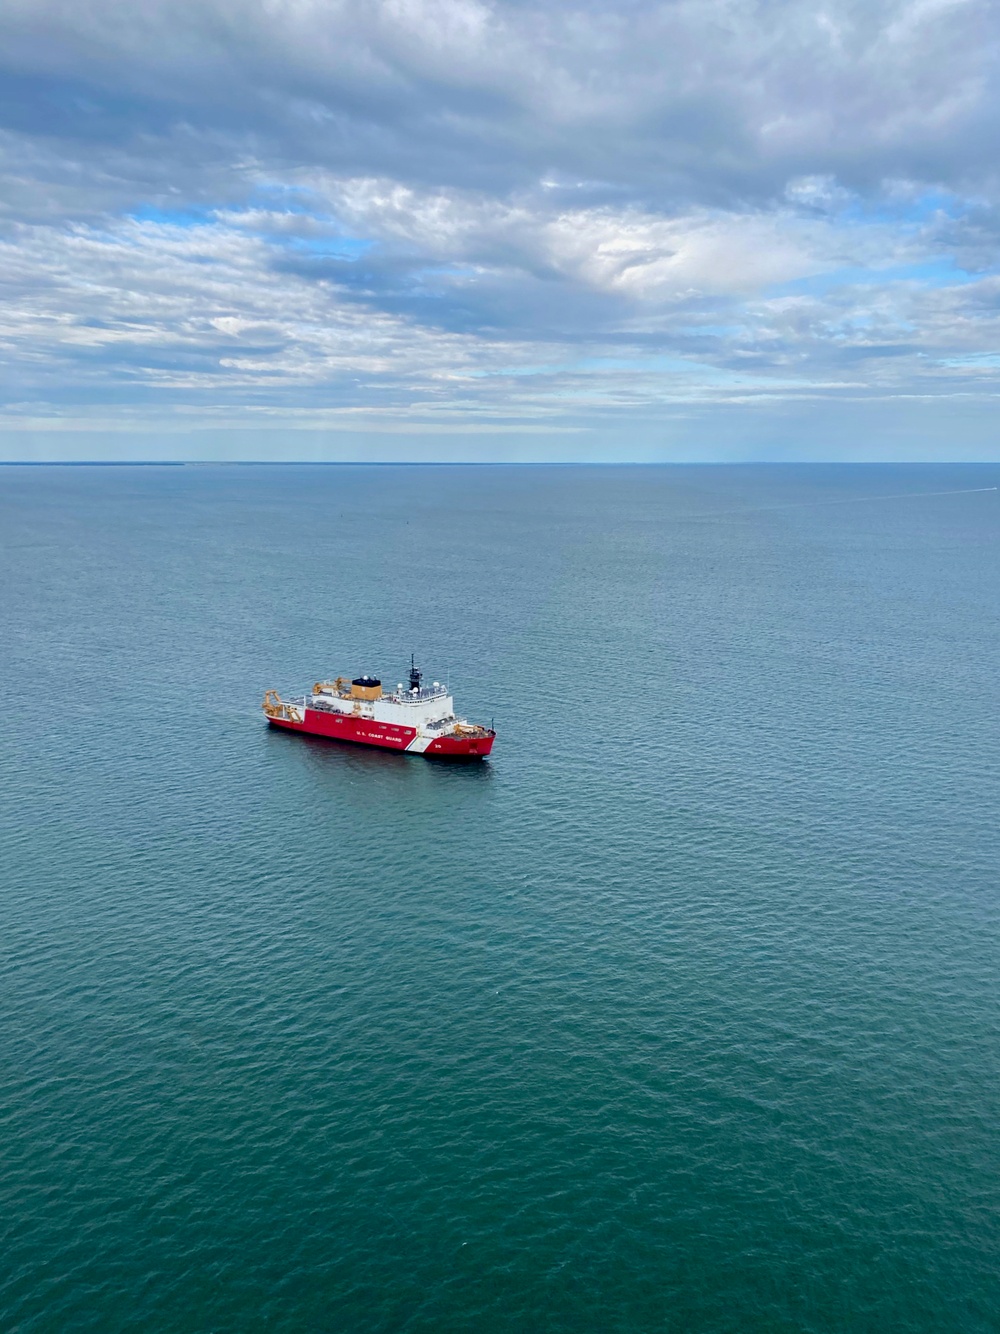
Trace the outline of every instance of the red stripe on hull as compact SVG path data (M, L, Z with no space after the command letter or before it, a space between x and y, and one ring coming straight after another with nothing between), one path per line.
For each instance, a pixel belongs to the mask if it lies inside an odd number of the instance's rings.
M306 708L304 722L299 724L277 719L269 720L290 730L394 750L405 750L417 734L415 728L376 722L372 720Z
M270 725L305 734L403 752L418 733L412 728L315 710L306 708L304 722L296 723L283 718L268 717ZM447 736L436 739L422 753L432 758L467 759L483 758L491 752L494 737L491 732L484 737L459 737Z

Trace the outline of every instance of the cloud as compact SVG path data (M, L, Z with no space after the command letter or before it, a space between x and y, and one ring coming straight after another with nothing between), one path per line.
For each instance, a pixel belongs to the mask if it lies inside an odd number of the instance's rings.
M999 194L993 148L998 128L997 10L983 0L835 0L821 8L801 0L674 0L670 3L480 3L476 0L139 0L125 8L108 0L9 0L0 14L0 338L4 422L148 422L281 421L293 426L363 419L404 427L583 430L600 421L628 436L630 422L686 404L897 398L960 394L990 406L997 387Z

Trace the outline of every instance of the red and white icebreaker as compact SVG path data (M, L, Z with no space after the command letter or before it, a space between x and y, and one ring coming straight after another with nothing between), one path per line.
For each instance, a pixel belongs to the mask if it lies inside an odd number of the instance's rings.
M293 731L338 740L448 759L478 759L489 755L495 739L494 729L476 725L455 716L453 700L446 687L435 681L429 688L421 684L422 674L414 667L412 657L408 688L400 683L394 691L384 693L380 679L368 676L316 683L310 695L284 702L273 689L266 692L262 708L269 724Z

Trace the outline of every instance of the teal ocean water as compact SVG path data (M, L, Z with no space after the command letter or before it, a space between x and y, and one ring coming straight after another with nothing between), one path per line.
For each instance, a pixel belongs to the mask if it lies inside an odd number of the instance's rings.
M998 467L773 467L745 468L370 467L6 468L0 471L4 617L0 669L4 692L0 970L0 1327L5 1331L275 1332L348 1331L995 1331L1000 1329L1000 801L1000 495L926 495L996 485ZM448 675L462 711L499 731L491 762L462 768L268 732L258 710L265 687L298 691L322 675L368 671L399 681L412 650L431 678Z

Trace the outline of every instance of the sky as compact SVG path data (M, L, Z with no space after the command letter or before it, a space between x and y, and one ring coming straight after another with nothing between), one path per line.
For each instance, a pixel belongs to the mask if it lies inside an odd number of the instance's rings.
M0 459L745 460L994 460L1000 457L1000 84L995 0L533 0L3 0L0 28Z

